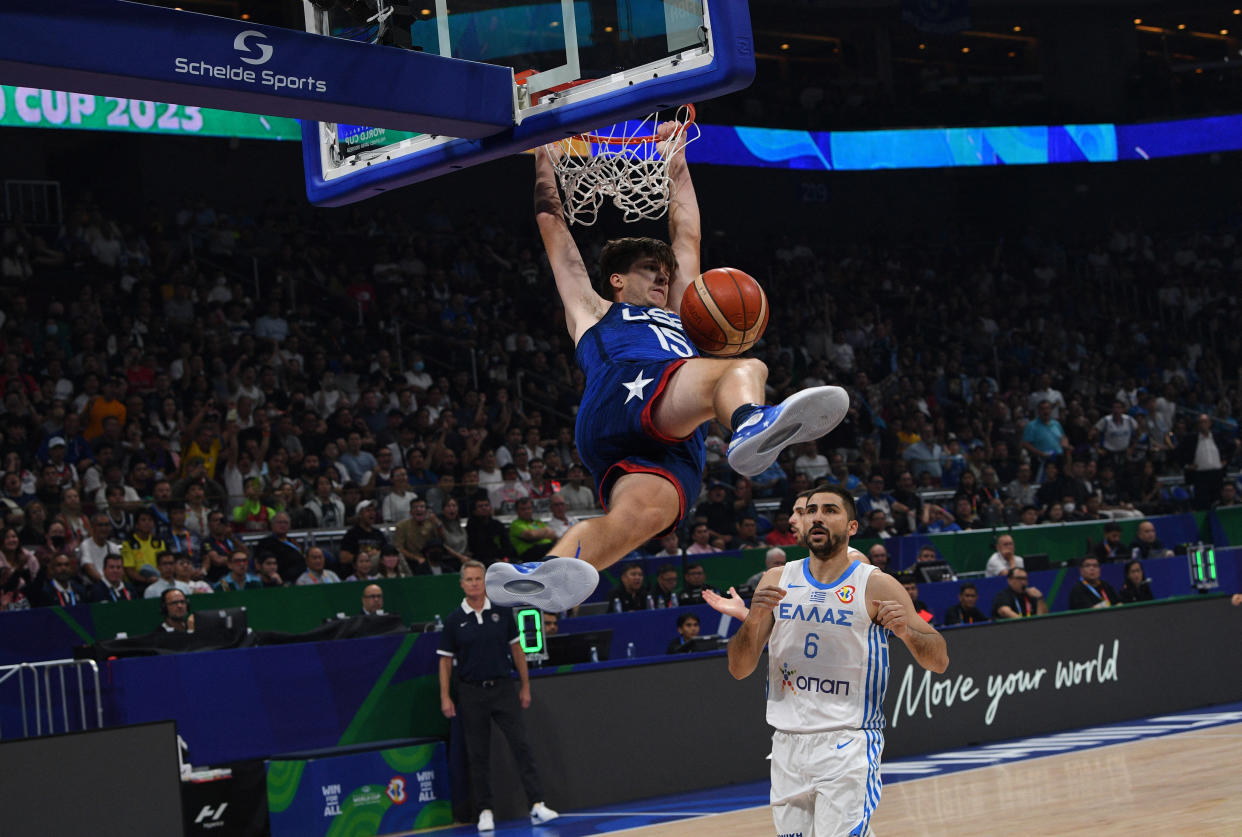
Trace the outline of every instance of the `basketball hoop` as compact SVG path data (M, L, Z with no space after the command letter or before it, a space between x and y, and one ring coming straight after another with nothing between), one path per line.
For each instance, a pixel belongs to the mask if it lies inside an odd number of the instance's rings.
M614 125L608 132L581 134L545 146L558 178L563 195L564 214L567 222L589 226L596 222L600 208L607 198L621 211L625 222L658 219L667 212L672 193L669 165L672 158L700 136L693 104L680 106L675 115L676 127L666 140L658 138L659 113L652 113L639 122Z

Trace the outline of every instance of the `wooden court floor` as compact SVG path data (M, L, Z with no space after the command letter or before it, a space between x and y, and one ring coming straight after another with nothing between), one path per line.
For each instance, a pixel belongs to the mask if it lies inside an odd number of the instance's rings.
M872 827L877 837L1036 835L1210 835L1214 837L1242 837L1242 724L1233 724L902 782L886 786ZM774 833L770 812L764 807L611 833L637 837L757 837Z

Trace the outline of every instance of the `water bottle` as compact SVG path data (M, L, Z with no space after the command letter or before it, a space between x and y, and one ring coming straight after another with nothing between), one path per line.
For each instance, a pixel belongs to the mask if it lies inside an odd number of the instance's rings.
M618 613L623 613L623 607L620 597L614 600L613 612Z
M627 643L626 654L627 658L634 658L635 654L635 646L632 641Z
M436 614L434 622L434 632L442 632L444 628L444 624L440 615Z
M589 647L589 653L590 661L594 663L599 662L598 649L594 644Z
M649 611L655 609L654 600L651 594L649 592L646 596L646 607Z

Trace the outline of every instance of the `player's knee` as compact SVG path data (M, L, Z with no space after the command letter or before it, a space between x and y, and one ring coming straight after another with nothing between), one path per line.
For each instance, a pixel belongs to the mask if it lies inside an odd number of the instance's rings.
M742 358L733 361L734 369L745 375L762 379L766 379L768 372L766 365L763 361L755 358Z

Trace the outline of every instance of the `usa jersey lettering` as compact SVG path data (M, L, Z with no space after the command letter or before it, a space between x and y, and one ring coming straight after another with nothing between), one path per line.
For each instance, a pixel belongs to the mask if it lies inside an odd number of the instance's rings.
M635 306L627 303L614 303L602 319L584 334L578 345L577 352L579 364L589 377L592 371L606 363L664 362L698 356L698 352L687 336L678 315L660 308Z

